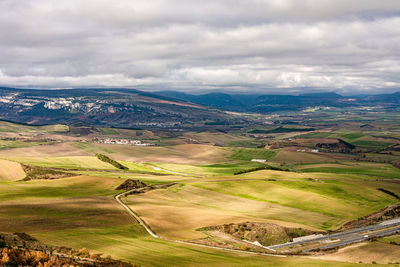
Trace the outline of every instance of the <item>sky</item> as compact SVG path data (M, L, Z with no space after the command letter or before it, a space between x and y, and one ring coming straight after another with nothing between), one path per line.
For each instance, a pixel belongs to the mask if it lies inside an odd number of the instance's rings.
M218 91L270 93L295 93L333 91L344 94L365 93L378 93L400 91L400 0L394 0L177 0L70 0L66 1L44 0L0 0L0 86L36 88L115 87L123 87L154 91L163 90L175 90L191 93Z

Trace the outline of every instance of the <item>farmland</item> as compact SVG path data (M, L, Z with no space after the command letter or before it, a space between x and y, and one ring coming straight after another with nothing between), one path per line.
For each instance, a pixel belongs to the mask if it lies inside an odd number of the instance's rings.
M310 130L316 123L306 132L269 131L278 127L262 127L261 131L203 132L187 132L179 134L111 128L101 128L82 137L82 131L75 129L71 132L64 126L24 126L32 133L17 141L4 140L0 155L0 206L0 232L26 232L46 244L80 249L84 247L91 251L145 266L162 266L165 261L184 266L245 266L338 266L351 266L373 250L375 257L365 257L365 263L387 263L397 260L385 254L385 250L396 251L397 236L388 237L363 245L345 248L333 253L310 257L298 255L284 258L240 253L258 251L256 247L245 244L243 240L212 229L225 225L271 225L319 233L338 230L343 224L399 202L396 196L400 196L400 170L395 166L400 157L395 148L398 136L387 127L388 135L384 137L372 130L365 131L353 125L337 129L329 128ZM165 184L169 186L123 197L123 201L162 239L153 239L115 200L113 195L122 192L114 189L127 179L135 179L151 186ZM145 142L150 140L157 146L145 147L123 145L101 144L91 141L104 136L138 139ZM50 173L65 173L64 178L23 180L29 170L26 166ZM17 127L8 122L2 133L6 139L15 136ZM95 154L101 154L125 167L121 168L100 159ZM184 243L177 243L171 240L187 241L210 246L202 247ZM220 251L214 246L233 249L239 252ZM331 144L349 145L340 151ZM251 161L254 159L266 160L266 163ZM258 229L247 229L255 233Z

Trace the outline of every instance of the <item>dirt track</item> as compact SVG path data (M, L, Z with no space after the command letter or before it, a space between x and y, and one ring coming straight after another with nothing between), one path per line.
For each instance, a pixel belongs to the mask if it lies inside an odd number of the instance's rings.
M270 256L279 257L287 257L283 255L271 254L254 252L238 250L225 248L201 244L194 243L186 241L176 240L165 238L159 236L151 230L149 226L133 211L121 200L121 197L131 194L132 194L136 193L134 192L142 189L133 189L116 195L115 198L116 200L128 213L130 215L142 226L143 226L146 231L153 237L159 239L172 242L184 244L194 246L209 248L227 251L239 253L258 255Z

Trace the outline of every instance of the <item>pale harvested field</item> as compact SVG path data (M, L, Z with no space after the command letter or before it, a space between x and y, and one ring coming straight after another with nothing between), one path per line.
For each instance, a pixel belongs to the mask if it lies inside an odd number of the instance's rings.
M343 262L354 262L371 263L374 261L379 264L400 263L400 246L392 245L379 242L365 242L367 243L356 244L347 247L339 249L336 253L315 257L311 257L314 258L324 260L331 260Z
M229 157L232 152L228 150L221 148L213 146L207 145L189 144L185 144L183 145L179 145L171 147L173 149L184 153L188 155L191 159L202 162L212 162L214 163L222 161L226 161L226 157Z
M50 157L61 156L65 157L70 156L87 156L92 155L87 152L76 148L67 143L59 143L61 144L48 145L44 145L29 147L18 148L6 150L0 150L0 157L20 156L25 157Z
M239 136L217 132L205 132L195 133L190 132L182 134L184 135L182 136L187 139L192 139L198 141L196 142L204 143L221 144L225 144L230 142L245 141L251 140L251 139L247 137Z
M23 179L26 175L20 164L15 162L0 159L0 181L13 181Z
M150 226L154 231L162 236L166 237L182 239L191 239L204 237L204 235L193 230L201 227L221 224L226 223L251 221L256 222L271 222L286 226L299 227L311 229L316 229L306 225L309 223L333 219L328 216L309 211L305 211L297 209L254 200L240 198L194 187L190 185L175 185L173 187L151 191L144 194L129 196L128 203L132 209L140 215Z
M302 173L291 172L287 172L272 170L258 170L260 171L256 171L243 174L234 176L233 175L232 179L255 178L264 179L277 179L281 180L286 179L284 180L299 179L303 179L310 176Z
M95 157L91 156L80 156L58 157L25 157L11 156L6 158L7 159L29 165L34 166L38 166L51 168L74 169L89 169L112 170L118 170L114 166L108 163L102 161Z
M327 155L319 153L303 152L291 151L288 149L284 150L279 151L277 155L270 160L274 162L284 163L283 162L291 164L292 163L320 163L331 162L335 161L335 158L331 155Z
M165 147L144 147L120 145L115 145L97 144L95 145L104 149L116 152L108 155L117 160L123 160L135 162L150 162L171 163L194 164L206 164L212 162L224 160L224 156L230 154L226 150L208 145L198 145L190 144Z

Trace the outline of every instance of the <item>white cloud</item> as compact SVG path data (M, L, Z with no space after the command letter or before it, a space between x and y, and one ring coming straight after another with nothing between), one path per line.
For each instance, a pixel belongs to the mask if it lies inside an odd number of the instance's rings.
M365 0L361 1L325 0L284 0L270 1L254 0L244 1L222 0L172 0L138 1L120 0L113 1L97 0L78 1L32 0L20 1L2 0L0 7L0 84L10 86L53 87L96 86L120 86L159 90L163 89L200 90L224 88L235 90L278 91L282 92L282 88L302 87L334 89L343 92L386 91L399 86L400 28L400 2L396 0Z

